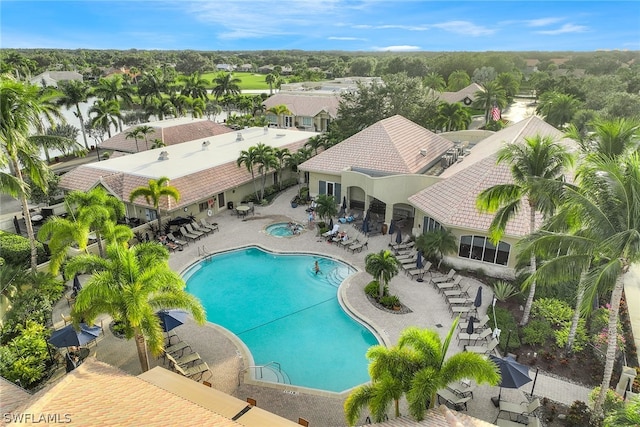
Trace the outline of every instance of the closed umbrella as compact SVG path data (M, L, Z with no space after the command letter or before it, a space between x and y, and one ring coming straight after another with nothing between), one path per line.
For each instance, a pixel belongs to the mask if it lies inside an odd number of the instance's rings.
M475 318L474 316L470 316L470 318L469 318L466 330L466 333L470 335L474 333L474 326Z
M333 229L334 223L333 224L333 220L334 219L330 218L329 227L329 229Z
M164 332L168 332L177 327L181 325L186 321L187 317L187 312L183 310L175 309L168 309L164 310L161 310L156 313L160 320L162 328Z
M365 233L367 233L370 231L369 226L369 212L368 210L363 221L362 231Z
M501 394L501 389L504 388L516 389L532 381L529 375L529 367L519 363L513 358L509 356L502 358L490 354L488 358L498 366L501 377L499 397L498 395L496 407L499 405Z
M15 229L17 235L21 235L21 231L19 221L16 215L15 217L14 215L13 222Z
M423 261L422 252L420 249L417 253L416 262L416 268L421 269L424 267Z
M395 226L395 221L393 220L391 220L388 232L389 236L390 235L394 234L396 229Z
M75 346L77 347L84 346L90 342L95 340L100 335L101 329L99 326L89 326L83 323L82 322L80 331L74 330L72 323L59 330L54 331L48 341L48 342L58 348Z
M398 228L396 238L396 242L397 244L401 244L402 242L402 235L401 230L402 229Z
M342 207L343 210L346 210L347 206L346 196L343 196L343 200Z
M74 276L72 289L74 294L77 294L82 288L82 286L79 280L79 275L77 274Z
M482 305L482 286L480 286L477 291L477 293L473 304L477 313L477 309Z

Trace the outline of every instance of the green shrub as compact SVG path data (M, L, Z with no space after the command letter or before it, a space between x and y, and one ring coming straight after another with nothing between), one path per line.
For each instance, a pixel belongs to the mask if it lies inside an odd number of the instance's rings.
M33 321L28 321L25 326L19 325L16 330L17 335L8 342L7 345L0 347L0 375L12 382L18 382L23 388L30 388L38 383L44 376L46 372L48 359L47 340L49 336L47 329L41 324Z
M385 295L387 296L383 296L380 300L380 304L387 308L392 308L400 305L400 301L398 297L394 295Z
M607 389L604 402L602 408L603 412L605 416L611 413L619 410L625 406L625 402L622 396L617 393L611 389ZM600 391L600 386L596 386L590 393L589 396L589 401L592 407L594 405Z
M0 231L0 251L6 263L10 265L29 267L31 260L31 249L29 239L15 234ZM38 256L38 263L46 262L46 255L44 247L42 243L36 241L36 245Z
M569 409L565 419L565 426L572 427L585 427L590 425L591 413L591 409L587 406L585 402L579 401L575 401Z
M371 297L376 299L377 300L379 293L379 282L376 280L374 280L367 285L366 284L365 290L365 294L369 295ZM388 285L385 285L383 293L383 297L389 295L389 290Z
M531 320L522 330L522 342L526 344L543 346L545 344L546 340L553 335L553 331L548 321L544 320Z
M536 288L536 298L551 298L560 300L565 302L570 305L573 305L575 302L575 298L577 291L577 283L571 282L563 283L562 286L540 286Z
M589 340L586 329L584 320L580 318L578 324L574 341L572 348L572 351L577 352L583 351ZM567 342L571 323L567 322L559 329L554 332L556 344L560 349L566 347Z
M489 309L490 324L497 324L497 326L501 331L499 347L503 352L506 351L507 337L509 341L509 350L514 350L519 348L521 344L518 332L518 326L512 314L508 310L501 307L495 307L495 319L492 311Z
M0 338L0 342L4 344L16 337L19 332L20 328L25 326L29 320L44 325L48 324L51 318L52 306L51 302L45 294L37 289L29 289L20 294L13 302L13 306L5 317L5 321Z
M518 294L519 292L513 285L507 282L503 281L499 281L493 284L493 291L495 296L497 300L501 301L505 301L513 296Z
M532 313L533 317L547 320L552 326L561 326L570 321L573 315L573 310L571 306L565 302L554 298L541 298L534 301L532 308Z

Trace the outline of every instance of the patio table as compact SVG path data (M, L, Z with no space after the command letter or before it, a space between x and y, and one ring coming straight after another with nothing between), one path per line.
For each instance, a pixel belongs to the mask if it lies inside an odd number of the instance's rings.
M238 213L238 217L243 216L243 217L246 216L250 209L250 207L246 205L241 205L236 208L236 210Z

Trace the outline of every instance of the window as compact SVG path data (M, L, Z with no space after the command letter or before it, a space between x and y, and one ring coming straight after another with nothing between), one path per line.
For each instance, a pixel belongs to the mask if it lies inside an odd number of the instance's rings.
M268 123L277 125L278 123L278 119L276 115L272 114L268 114L267 113L266 118L268 122Z
M459 257L472 259L494 264L503 265L507 265L510 251L510 244L500 241L497 247L491 243L489 239L483 236L476 236L466 235L460 237Z
M284 127L289 128L289 127L293 127L293 117L291 116L284 116Z
M313 125L313 121L312 117L302 117L302 126L305 127L310 127Z
M424 233L433 231L438 230L442 228L442 225L438 222L432 218L428 217L424 217L423 223L423 227Z
M209 205L207 201L203 202L200 202L198 206L199 210L199 212L204 212L208 210L209 209Z
M332 195L338 201L341 197L341 184L332 182L323 181L319 181L319 188L318 193L321 194Z

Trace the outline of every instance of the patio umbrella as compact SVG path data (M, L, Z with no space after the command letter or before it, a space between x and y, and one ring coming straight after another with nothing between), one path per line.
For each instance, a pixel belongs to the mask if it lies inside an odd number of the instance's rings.
M509 356L502 358L490 354L488 358L498 366L501 377L500 390L497 402L499 405L501 394L501 388L507 388L515 389L532 381L529 375L529 367L519 363L513 358Z
M401 244L402 242L402 235L401 230L402 229L398 228L396 238L396 242L397 244Z
M333 229L334 224L333 222L333 218L330 218L329 227L329 229Z
M422 251L420 249L417 253L416 264L416 268L421 269L424 267L422 255Z
M77 274L74 276L72 289L75 295L76 294L82 289L82 286L79 280L78 274Z
M78 331L74 329L72 323L59 330L54 331L48 341L51 344L58 348L76 346L83 346L96 339L100 335L101 329L99 326L89 326L81 322L81 329Z
M346 196L343 196L342 210L346 211L347 205Z
M177 327L181 325L186 321L187 317L187 312L183 310L175 309L169 309L165 310L161 310L156 313L160 320L162 328L164 332L168 332Z
M21 235L20 225L17 216L14 216L13 221L13 222L15 229L17 235Z
M393 220L391 220L388 232L389 236L390 235L394 234L396 229L395 226L395 221Z
M475 318L474 316L470 316L470 318L469 318L466 330L466 333L469 334L469 335L474 333L474 326Z
M477 293L473 304L476 309L477 310L482 304L482 286L480 286L477 291Z

